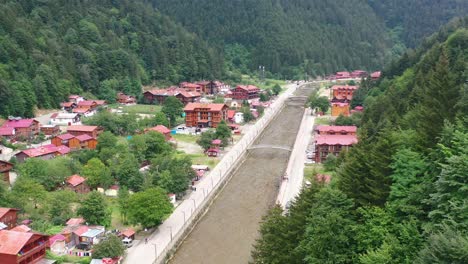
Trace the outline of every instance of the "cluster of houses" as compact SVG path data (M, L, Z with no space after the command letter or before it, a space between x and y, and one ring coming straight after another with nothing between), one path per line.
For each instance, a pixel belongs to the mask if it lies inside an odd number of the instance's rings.
M337 157L342 150L348 150L350 147L358 142L357 133L357 126L338 126L320 125L315 128L315 135L314 139L315 147L314 158L315 162L320 163L324 162L329 154L333 154Z
M336 72L335 74L330 75L325 78L328 80L346 80L367 78L369 77L373 80L378 80L381 76L381 71L377 71L370 73L366 71L362 70L355 70L351 72L345 71Z
M18 209L12 208L0 208L0 263L5 264L54 263L46 261L46 249L58 255L92 256L92 246L100 242L106 234L106 230L104 226L98 226L86 225L84 218L72 218L67 221L65 226L62 231L57 234L50 236L33 231L28 225L32 222L24 219L18 226ZM123 241L132 241L135 237L135 231L131 229L115 232ZM103 263L102 261L96 263Z

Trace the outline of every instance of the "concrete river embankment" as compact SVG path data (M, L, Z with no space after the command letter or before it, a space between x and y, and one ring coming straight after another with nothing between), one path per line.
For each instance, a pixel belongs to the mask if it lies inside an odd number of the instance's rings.
M290 153L288 150L267 147L249 150L245 157L243 162L239 164L231 179L216 198L208 211L198 223L177 250L170 263L181 264L201 263L205 264L234 263L249 263L252 245L258 235L259 222L268 209L275 201L281 179L286 169ZM311 89L306 87L301 87L295 93L296 97L287 100L284 107L274 120L273 119L253 145L270 146L286 146L292 148L303 116L305 100Z

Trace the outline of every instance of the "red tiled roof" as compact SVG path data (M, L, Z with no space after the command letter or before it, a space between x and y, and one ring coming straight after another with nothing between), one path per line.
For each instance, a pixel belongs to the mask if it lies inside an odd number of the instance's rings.
M201 85L193 83L187 82L183 82L179 85L183 88L199 88L200 86Z
M82 114L87 112L90 111L90 108L88 107L84 108L75 108L71 111L74 113Z
M1 218L6 214L12 210L19 211L19 209L11 208L0 208L0 218Z
M58 151L61 155L65 155L69 153L70 153L70 148L64 145L60 145L62 146L55 147L57 148L57 153Z
M99 128L97 127L99 126L91 126L79 125L75 125L73 126L69 126L67 129L68 133L69 131L84 132L92 132Z
M258 91L261 90L257 87L253 85L239 85L236 87L247 91L253 92L254 91Z
M147 131L155 131L163 134L167 134L171 132L168 128L163 125L157 125L157 126L150 128L147 129Z
M93 139L95 139L87 134L83 134L83 135L76 136L75 138L79 140L81 142L87 141Z
M30 127L33 123L37 122L39 122L34 119L22 119L18 120L8 120L1 126L4 127L21 128L25 128Z
M78 102L78 104L77 105L81 107L84 106L94 106L92 105L97 104L97 102L92 100L86 100Z
M333 87L332 85L332 90L355 90L359 88L358 86L350 85L334 85Z
M106 103L106 101L104 100L95 100L96 104L100 106L103 105L107 104Z
M49 245L51 246L57 241L65 241L66 238L62 235L61 234L57 234L49 238Z
M11 127L0 127L0 136L13 136L15 133L15 128Z
M54 113L49 117L52 119L56 118L57 117L59 113Z
M130 237L134 235L135 235L135 231L133 229L129 228L129 229L124 230L121 234L126 237Z
M371 73L371 78L380 78L381 76L381 71L378 71Z
M66 223L67 226L74 226L83 224L86 221L81 217L79 218L73 218L69 219Z
M74 136L68 133L64 134L62 134L57 136L57 138L61 139L62 140L68 140L74 138Z
M52 145L53 146L42 146L37 148L27 149L22 151L22 153L23 153L30 157L38 157L50 154L55 153L59 150L58 149L56 146Z
M215 145L219 145L223 142L219 139L215 139L213 140L212 140L211 144Z
M317 126L316 130L320 132L355 132L357 131L357 127L355 126L334 126L324 125L321 125Z
M347 146L355 144L358 142L357 136L355 135L318 135L315 139L317 145L338 145Z
M167 89L151 89L153 90L149 90L144 93L151 93L152 95L167 96L173 96L173 92L171 90Z
M234 118L236 111L234 110L227 110L227 117L230 119Z
M74 187L80 184L81 184L87 180L79 175L73 175L71 176L67 179L67 183L68 183ZM68 222L67 223L68 225Z
M17 255L20 251L26 244L35 234L33 233L29 233L6 230L1 230L0 233L0 254L13 255Z
M19 225L11 229L11 231L24 232L30 232L31 230L32 229L25 225Z
M60 106L65 107L69 107L74 106L72 105L76 103L72 102L64 102L60 104L62 105Z
M207 109L208 107L209 111L220 111L227 105L223 104L212 104L194 103L190 103L185 106L184 111L193 111L196 109L203 108Z
M79 236L80 236L85 233L89 230L89 227L84 225L77 228L77 229L72 232L74 233Z

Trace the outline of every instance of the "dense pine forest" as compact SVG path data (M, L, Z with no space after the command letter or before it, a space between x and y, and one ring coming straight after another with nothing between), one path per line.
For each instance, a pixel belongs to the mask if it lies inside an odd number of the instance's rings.
M142 84L146 84L156 80L164 80L175 83L185 80L220 78L223 72L222 57L198 37L190 33L153 9L150 5L140 0L69 1L63 0L46 1L32 0L2 0L0 7L0 114L4 116L13 115L31 117L35 105L41 108L58 108L60 103L71 93L80 93L84 91L103 99L114 96L118 90L135 95L140 93Z
M336 166L332 167L333 177L331 184L315 183L309 188L305 189L286 214L278 207L273 208L265 218L260 231L261 235L256 244L253 253L254 263L361 263L365 264L386 263L468 263L468 255L468 86L466 82L468 75L468 18L454 21L426 40L420 48L408 52L397 62L389 66L384 73L385 78L376 85L367 88L364 102L365 110L359 135L360 142L348 152L339 157Z

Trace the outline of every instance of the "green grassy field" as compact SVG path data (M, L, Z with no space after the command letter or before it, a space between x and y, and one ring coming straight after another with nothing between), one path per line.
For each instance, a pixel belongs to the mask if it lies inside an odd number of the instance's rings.
M178 134L172 135L172 137L177 141L183 142L196 144L196 142L200 136L199 135L193 136L195 135Z
M202 153L198 154L187 154L183 153L185 154L179 154L182 155L189 156L192 160L192 164L195 164L206 165L211 169L212 169L220 162L219 158L213 157L209 157Z
M317 117L316 119L315 117L315 121L314 124L317 125L330 125L331 123L331 121L329 117Z
M261 89L270 89L277 84L278 84L283 87L286 83L284 80L269 79L265 79L265 82L261 82L257 77L253 77L248 75L242 75L242 79L241 83L244 84L251 84L256 86L260 88Z

